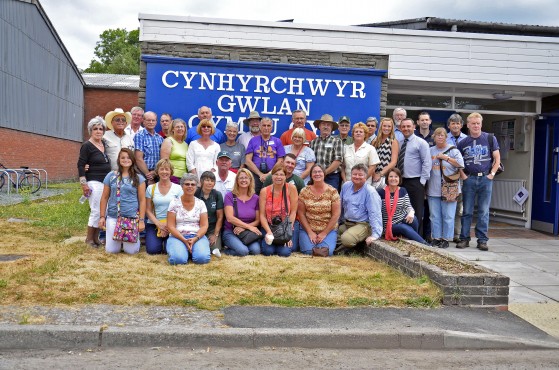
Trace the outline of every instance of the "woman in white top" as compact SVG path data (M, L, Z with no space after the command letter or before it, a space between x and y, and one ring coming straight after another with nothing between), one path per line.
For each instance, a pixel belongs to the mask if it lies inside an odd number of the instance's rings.
M155 184L149 185L146 191L146 215L148 219L146 225L146 234L145 238L146 250L147 254L160 254L165 252L164 245L168 239L169 233L166 222L167 220L167 212L171 200L178 198L184 193L180 185L171 182L171 178L174 172L174 168L169 159L162 159L156 164L155 171L160 180Z
M173 199L170 204L167 214L167 224L170 235L166 247L167 248L168 260L171 265L182 264L186 264L191 254L193 263L206 265L210 260L210 248L208 239L205 235L208 228L208 218L207 209L205 203L194 196L198 185L198 175L187 173L180 179L180 184L184 193L180 198Z
M296 162L296 166L293 173L300 177L306 184L310 179L310 168L316 163L316 158L313 150L307 146L304 145L306 138L304 130L301 128L297 128L292 132L291 139L293 144L285 146L285 153L292 153L297 157Z
M217 156L220 151L220 145L213 141L210 136L216 131L211 121L203 118L197 127L197 131L201 136L200 138L191 142L188 149L186 161L189 172L197 175L199 180L202 173L206 171L217 173L217 168L216 164Z
M352 131L354 143L345 146L344 158L342 166L343 170L341 174L343 182L351 181L351 170L353 166L359 163L364 164L368 169L368 182L375 172L376 166L380 161L375 148L371 145L365 142L366 135L368 135L368 128L364 123L360 122L355 124Z

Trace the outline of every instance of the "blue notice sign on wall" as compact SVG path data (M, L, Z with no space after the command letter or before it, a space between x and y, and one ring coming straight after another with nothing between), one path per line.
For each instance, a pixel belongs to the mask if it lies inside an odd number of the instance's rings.
M249 127L244 127L243 121L251 111L258 111L261 116L269 116L274 122L273 134L278 136L290 127L292 111L299 109L307 112L307 127L314 130L312 122L327 113L333 115L335 120L344 115L350 116L352 124L372 116L379 118L380 106L381 82L386 70L347 68L217 60L176 58L144 55L142 59L147 63L146 94L146 110L154 111L159 115L164 112L169 112L175 118L179 117L185 120L190 128L198 124L197 111L200 106L207 106L212 109L213 119L219 129L224 130L228 121L238 122L240 132L247 132Z

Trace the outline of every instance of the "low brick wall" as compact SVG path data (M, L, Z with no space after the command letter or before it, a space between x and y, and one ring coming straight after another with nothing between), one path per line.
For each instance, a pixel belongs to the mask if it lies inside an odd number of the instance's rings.
M440 250L424 246L418 243L410 242L415 245L467 265L476 267L481 273L463 273L455 274L444 271L438 267L427 263L412 255L406 256L406 253L381 241L375 241L372 245L365 247L365 253L369 256L401 271L411 277L428 276L434 284L438 286L443 292L443 305L475 306L489 306L508 307L509 283L509 278L500 274Z

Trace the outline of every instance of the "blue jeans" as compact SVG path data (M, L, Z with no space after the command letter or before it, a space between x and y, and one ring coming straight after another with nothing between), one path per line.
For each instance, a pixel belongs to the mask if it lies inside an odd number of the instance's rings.
M326 183L330 185L335 189L337 190L339 188L340 180L340 174L338 173L330 173L330 174L325 176L324 181Z
M295 220L293 228L293 230L292 249L291 247L292 252L296 252L300 250L300 245L299 236L301 231L303 231L303 230L298 220Z
M392 232L394 236L406 238L407 239L416 241L423 244L428 245L428 243L418 234L419 222L417 218L418 217L414 217L414 221L410 224L404 222L392 225Z
M222 236L222 243L225 247L223 252L228 255L235 256L243 257L249 254L255 255L259 255L261 253L260 248L260 240L256 241L248 245L244 245L242 241L230 230L224 230Z
M189 252L185 244L180 240L171 235L170 235L167 241L166 247L168 256L168 260L171 265L181 264L185 264L188 262ZM210 253L209 240L204 236L194 244L192 248L192 262L196 264L207 264L210 260ZM188 239L194 237L194 235L184 236Z
M277 255L281 257L289 257L291 254L292 250L293 249L285 245L280 246L278 245L270 245L266 243L265 239L263 239L262 242L261 246L262 254L265 256ZM265 231L264 234L265 236Z
M337 230L333 230L327 234L323 241L315 245L310 239L306 231L302 227L299 232L299 246L301 250L301 253L309 255L312 254L313 247L329 247L329 255L332 256L336 246L337 234Z
M168 237L157 237L157 229L155 224L149 223L145 223L146 229L145 227L146 234L145 238L146 252L149 254L165 254L165 245Z
M452 242L454 234L454 221L457 202L444 202L441 197L435 197L429 196L428 201L430 213L431 229L431 234L433 239L444 239Z
M488 242L489 210L492 192L492 181L485 176L469 176L463 183L462 189L463 199L463 207L462 224L460 236L460 240L470 240L470 229L472 221L475 201L477 197L477 221L475 229L475 235L479 242Z

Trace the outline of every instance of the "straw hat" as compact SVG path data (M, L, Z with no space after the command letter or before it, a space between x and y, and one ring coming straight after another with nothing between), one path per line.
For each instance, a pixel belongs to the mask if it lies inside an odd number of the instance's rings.
M131 121L131 116L130 112L124 112L122 108L115 108L115 110L113 111L108 112L105 117L105 122L108 128L108 129L113 130L112 121L112 119L116 116L121 115L125 116L126 121L127 125L129 125Z

